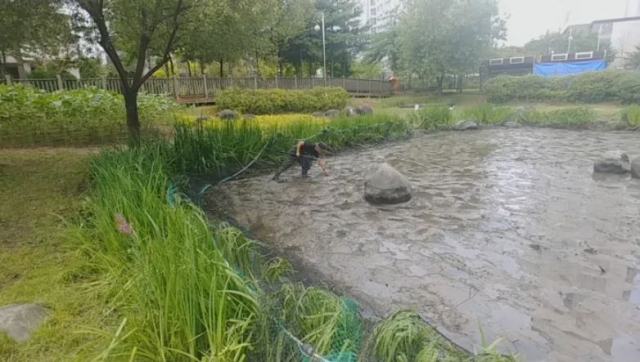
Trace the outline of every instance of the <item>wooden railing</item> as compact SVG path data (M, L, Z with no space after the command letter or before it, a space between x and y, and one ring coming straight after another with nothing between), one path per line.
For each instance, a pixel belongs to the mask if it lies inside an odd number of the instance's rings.
M215 96L220 90L232 87L258 89L305 89L324 86L325 82L323 78L280 77L268 78L253 77L241 78L214 78L204 76L196 77L149 78L142 87L140 91L152 94L164 94L186 103L199 103L215 101ZM20 80L7 78L3 83L11 83L28 84L48 92L95 87L120 93L122 84L119 78L64 79L58 77L54 79L26 79ZM331 87L342 87L354 96L389 96L392 92L392 88L388 81L354 78L328 78L325 85Z

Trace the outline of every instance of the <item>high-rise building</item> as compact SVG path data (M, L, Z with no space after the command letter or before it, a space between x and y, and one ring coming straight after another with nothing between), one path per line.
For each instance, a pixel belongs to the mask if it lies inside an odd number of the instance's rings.
M363 24L368 25L373 33L382 31L391 23L394 10L400 5L400 0L360 0L363 12L361 18Z

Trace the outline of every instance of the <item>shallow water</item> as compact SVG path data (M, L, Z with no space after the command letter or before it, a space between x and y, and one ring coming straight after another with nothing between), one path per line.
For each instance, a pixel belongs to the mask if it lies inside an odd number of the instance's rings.
M348 288L349 292L382 317L399 307L414 307L446 336L471 350L481 344L481 329L487 342L502 337L506 339L502 348L521 353L526 361L640 361L640 181L623 176L593 177L593 161L604 151L620 149L640 158L640 133L604 133L533 129L517 129L435 134L419 137L404 143L369 149L329 159L330 176L325 178L315 166L312 180L300 180L297 169L282 176L289 181L278 185L265 176L231 183L222 187L229 195L228 212L263 240L295 254L329 280ZM409 178L415 190L412 202L394 207L374 207L363 201L363 177L367 170L381 156Z

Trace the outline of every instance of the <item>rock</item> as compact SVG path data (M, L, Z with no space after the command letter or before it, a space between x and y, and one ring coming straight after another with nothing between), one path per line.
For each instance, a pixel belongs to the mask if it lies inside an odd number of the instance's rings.
M365 183L365 200L375 204L396 204L406 202L410 200L412 196L412 188L407 178L387 163L380 163L376 170L371 170L368 174Z
M225 120L232 120L237 118L239 116L238 115L235 111L227 109L221 111L217 113L218 118Z
M346 107L345 111L348 118L349 117L353 117L358 115L357 110L352 107Z
M358 114L360 115L373 114L373 109L368 105L361 105L356 108L357 115Z
M196 118L195 122L198 123L204 122L210 120L210 117L206 116L201 116L197 118Z
M325 113L323 112L314 112L312 115L317 118L323 118L325 117Z
M244 114L243 117L245 119L254 119L256 116L253 114Z
M28 340L31 332L38 328L42 323L48 314L47 310L36 304L13 304L0 307L0 332L4 332L11 338L18 342L22 342Z
M630 169L631 167L631 174L632 178L635 178L640 179L640 157L636 157L631 164Z
M328 117L332 118L337 117L340 115L340 111L339 111L335 109L330 109L325 112L325 116Z
M475 120L463 120L456 123L453 127L453 129L458 131L473 130L478 129L478 126Z
M625 174L630 171L629 159L628 155L620 151L611 151L606 153L598 160L594 164L594 173Z

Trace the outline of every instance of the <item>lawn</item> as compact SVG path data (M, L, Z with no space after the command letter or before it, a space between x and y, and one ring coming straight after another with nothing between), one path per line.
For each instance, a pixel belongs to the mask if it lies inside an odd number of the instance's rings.
M71 221L82 207L82 198L88 186L88 159L92 151L85 149L39 149L35 150L0 150L0 266L0 305L16 303L39 303L50 309L53 314L28 342L19 345L0 334L0 361L67 361L100 338L79 331L92 327L97 328L102 324L103 306L100 297L92 291L91 269L82 253L67 242L64 233L65 220Z

